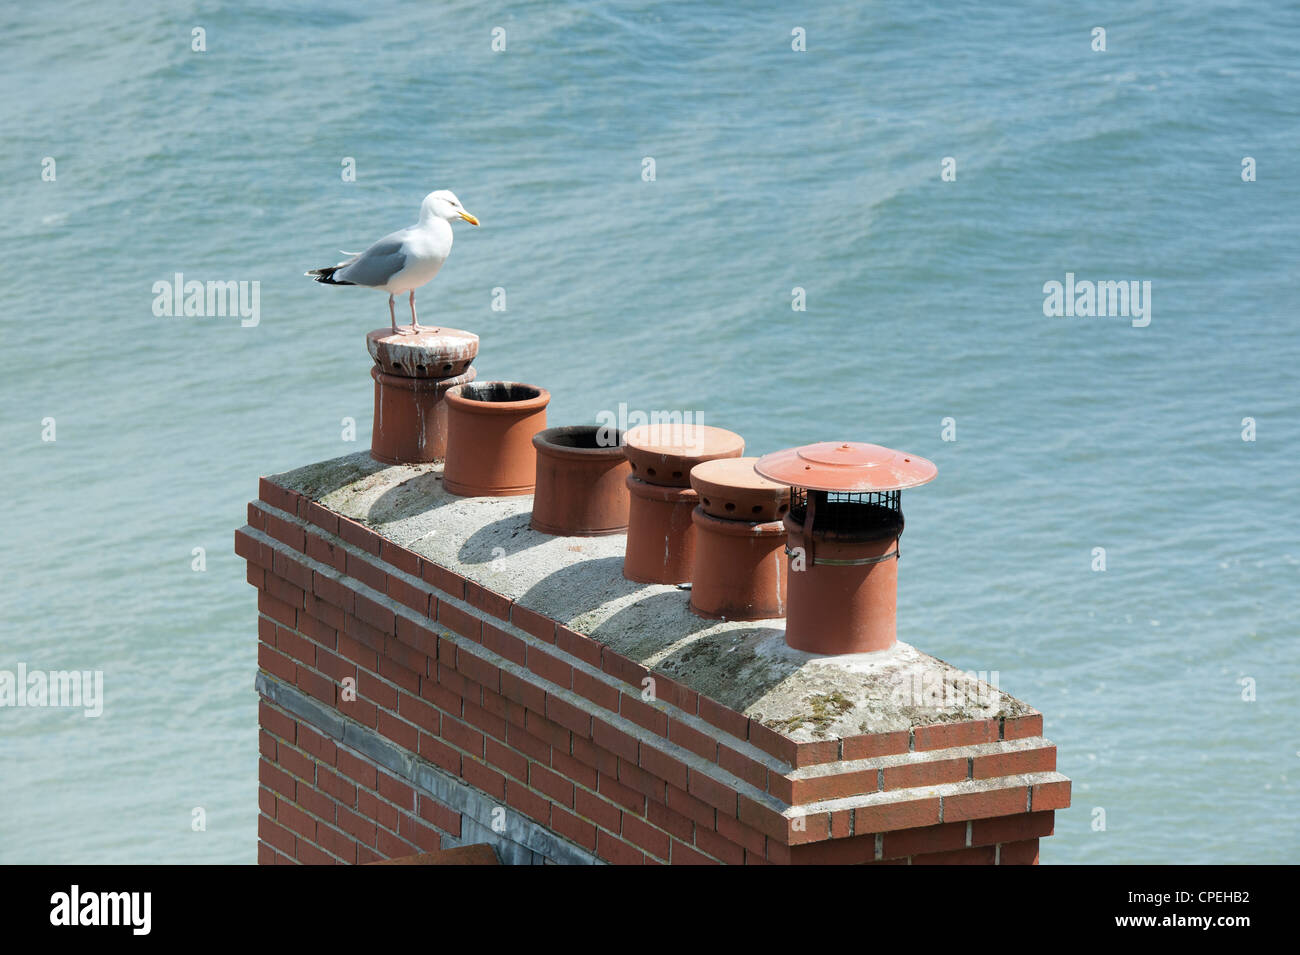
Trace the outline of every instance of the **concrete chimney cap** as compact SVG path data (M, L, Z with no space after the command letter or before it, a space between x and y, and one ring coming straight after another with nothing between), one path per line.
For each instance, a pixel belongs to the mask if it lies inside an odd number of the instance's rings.
M826 492L859 493L898 490L922 485L934 479L938 468L930 461L915 455L864 442L833 442L822 442L776 452L763 456L755 465L755 471L761 476L793 486Z

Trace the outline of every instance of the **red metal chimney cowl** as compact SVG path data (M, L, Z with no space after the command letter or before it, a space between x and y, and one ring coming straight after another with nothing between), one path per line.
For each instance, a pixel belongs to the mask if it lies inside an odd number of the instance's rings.
M417 334L394 334L389 327L367 333L367 348L374 362L371 373L375 382L371 456L386 464L430 463L445 457L447 438L446 411L443 398L448 388L475 381L476 371L470 366L478 352L479 336L463 330L448 328L426 329Z
M791 505L784 521L788 534L789 576L786 641L793 648L819 654L842 654L886 650L896 644L897 559L904 522L900 506L901 490L930 482L937 474L936 466L924 458L872 444L856 442L824 442L765 455L754 467L760 475L792 486Z
M678 584L691 581L694 562L695 537L692 516L700 495L689 485L691 469L704 461L741 456L745 443L740 435L720 428L690 424L664 423L637 426L626 432L624 450L632 472L626 479L631 496L626 551L623 573L627 579L642 583Z

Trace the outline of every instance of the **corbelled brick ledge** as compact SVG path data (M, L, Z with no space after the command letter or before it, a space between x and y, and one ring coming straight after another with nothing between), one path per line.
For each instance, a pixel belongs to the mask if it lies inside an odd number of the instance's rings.
M554 538L529 530L530 497L457 499L441 487L441 466L382 466L362 452L266 479L235 542L258 592L260 725L259 862L365 862L473 843L490 843L506 863L1037 863L1039 838L1053 833L1054 810L1069 806L1070 781L1055 771L1055 745L1042 737L1042 714L985 683L966 701L936 706L914 690L963 683L956 669L903 643L882 654L816 658L785 646L782 621L726 622L695 618L677 587L633 584L620 576L624 537Z

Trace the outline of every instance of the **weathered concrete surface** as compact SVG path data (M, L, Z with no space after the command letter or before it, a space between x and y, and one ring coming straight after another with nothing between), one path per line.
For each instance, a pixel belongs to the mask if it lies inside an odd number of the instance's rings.
M881 653L820 657L786 647L783 620L735 622L705 620L689 612L689 593L670 585L642 585L625 580L621 573L625 535L590 538L552 537L529 529L532 496L501 498L460 498L442 489L442 465L385 466L361 452L274 476L271 480L308 496L333 511L363 523L401 545L523 605L551 617L801 742L907 729L914 725L1028 715L1035 709L904 643Z

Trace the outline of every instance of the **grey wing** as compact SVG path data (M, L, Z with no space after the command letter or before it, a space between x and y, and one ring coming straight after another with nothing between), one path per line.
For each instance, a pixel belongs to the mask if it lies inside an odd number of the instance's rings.
M390 235L376 242L339 270L335 275L337 279L363 286L382 286L405 267L406 255L404 250L403 233L399 232Z

